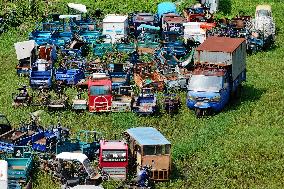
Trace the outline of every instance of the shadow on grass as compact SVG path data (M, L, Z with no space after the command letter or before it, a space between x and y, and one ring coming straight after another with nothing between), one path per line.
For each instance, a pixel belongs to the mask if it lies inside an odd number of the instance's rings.
M170 180L175 179L186 179L185 175L183 174L182 170L179 170L174 162L173 164L172 162L172 167L170 176Z
M241 103L248 102L253 102L258 101L261 97L267 90L265 89L260 89L256 88L252 85L243 85L241 91L240 98L234 99L232 99L227 107L226 109L225 107L225 111L236 110L237 110Z
M226 16L227 15L231 14L232 8L232 4L231 0L220 0L219 5L219 11L223 12Z

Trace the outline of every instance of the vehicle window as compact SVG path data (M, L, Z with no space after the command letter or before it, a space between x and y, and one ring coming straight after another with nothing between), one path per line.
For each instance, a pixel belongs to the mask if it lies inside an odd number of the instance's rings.
M104 95L111 94L110 87L108 86L91 86L90 89L90 94L93 95Z
M162 154L162 146L156 146L156 154Z
M165 145L165 154L170 154L171 147L168 143L168 145Z
M106 162L125 162L127 160L126 157L126 151L124 150L103 150L102 155L103 161Z
M197 75L193 75L190 79L188 84L188 88L189 90L200 91L219 91L223 86L223 76L213 76Z
M155 146L144 146L143 151L145 156L146 155L155 155Z

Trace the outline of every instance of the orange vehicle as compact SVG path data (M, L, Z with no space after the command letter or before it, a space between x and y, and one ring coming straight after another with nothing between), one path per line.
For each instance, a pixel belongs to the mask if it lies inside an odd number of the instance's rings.
M151 179L155 181L164 181L169 180L169 176L171 171L171 143L156 129L152 127L137 127L126 130L125 137L128 143L129 149L130 162L134 165L138 165L136 168L138 173L141 167L146 166L150 166L152 174L151 175Z

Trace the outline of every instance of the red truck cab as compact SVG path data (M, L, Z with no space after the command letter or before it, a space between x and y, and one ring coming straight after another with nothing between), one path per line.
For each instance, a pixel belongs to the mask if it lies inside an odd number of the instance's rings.
M104 73L94 73L92 78L88 80L88 91L89 101L88 103L90 112L106 112L111 111L112 101L112 83L110 77Z
M100 169L104 172L108 174L110 178L115 179L125 180L127 175L128 161L128 146L126 142L122 141L117 141L101 140L100 143L99 164Z

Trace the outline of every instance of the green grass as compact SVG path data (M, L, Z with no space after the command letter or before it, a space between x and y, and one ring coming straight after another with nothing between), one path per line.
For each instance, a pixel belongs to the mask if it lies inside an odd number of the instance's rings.
M81 129L94 129L104 134L105 138L111 139L128 128L139 125L153 126L160 130L172 143L172 149L173 169L172 178L170 182L158 184L157 188L284 188L284 151L284 115L284 65L283 61L284 53L284 36L283 32L284 4L279 0L266 0L267 3L271 4L278 31L275 49L258 53L247 58L247 81L244 86L240 100L227 106L224 111L212 117L201 119L197 119L192 111L185 106L185 93L182 93L183 105L180 114L173 117L164 114L157 117L139 117L131 113L123 114L97 114L93 115L88 113L79 114L69 111L54 113L44 112L41 117L42 124L46 126L57 121L60 117L63 125L70 128L74 131ZM17 77L15 70L15 66L17 62L14 50L13 43L26 39L28 32L23 24L20 29L12 30L0 36L0 104L0 111L6 115L15 127L21 122L29 118L28 113L37 109L34 108L25 108L15 109L11 106L13 93L20 83L28 83L27 79ZM114 1L110 0L106 1L99 0L95 2L83 0L78 2L85 2L93 8L105 8L105 12L111 12L115 10L126 13L132 10L150 10L155 11L157 1L137 1L129 0L124 4L122 0ZM235 15L238 11L242 10L253 16L255 7L259 3L266 3L261 0L231 0L231 15ZM47 175L40 173L36 175L35 189L44 189L55 188L55 186ZM114 184L110 183L106 188L114 188ZM68 1L64 0L59 3Z

